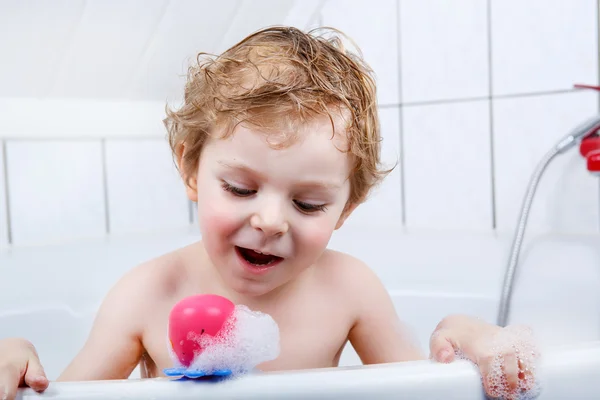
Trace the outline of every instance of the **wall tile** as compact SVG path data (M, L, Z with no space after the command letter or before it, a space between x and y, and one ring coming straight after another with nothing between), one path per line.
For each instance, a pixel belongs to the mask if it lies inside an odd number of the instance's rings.
M579 0L575 1L553 0L491 0L491 10L493 77L493 94L498 95L502 94L525 93L572 88L575 82L598 83L598 67L597 30L598 16L596 0Z
M405 194L407 226L413 228L453 229L472 230L488 230L492 228L492 214L489 104L487 100L468 102L404 107L403 111Z
M598 107L597 94L592 92L570 93L494 100L493 107L494 117L496 197L498 229L512 231L515 227L527 186L533 172L546 153L573 128L588 118L597 114ZM573 149L568 153L559 156L552 161L543 176L536 193L529 220L527 230L533 230L563 232L598 232L598 181L588 173L583 159L579 154L578 149Z
M106 165L108 188L108 198L111 233L117 233L174 228L189 225L189 210L183 182L178 173L172 158L170 149L167 142L163 140L107 140L106 145Z
M450 99L456 99L489 96L488 50L487 0L461 0L448 2L444 0L400 0L400 34L402 103L406 103Z
M12 236L14 245L46 243L105 235L105 208L103 198L101 147L99 141L7 141L7 160Z
M0 251L6 248L8 244L8 227L7 210L5 186L4 154L3 148L4 144L3 141L0 141Z
M375 2L366 0L327 0L323 6L321 13L322 25L334 27L345 33L360 47L365 59L375 72L378 89L378 100L380 104L399 104L398 65L397 3L395 0L380 0Z
M366 202L357 208L348 220L347 225L360 227L369 226L384 226L401 227L402 223L401 169L399 162L400 144L399 107L379 109L382 139L381 159L386 168L391 168L395 166L394 170L384 179L380 186L375 188Z

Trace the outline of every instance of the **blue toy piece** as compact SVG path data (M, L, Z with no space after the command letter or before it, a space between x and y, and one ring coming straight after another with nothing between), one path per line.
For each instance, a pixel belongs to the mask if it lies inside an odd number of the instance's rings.
M182 376L186 378L192 379L205 378L218 377L220 378L230 376L232 373L232 371L228 369L216 370L210 372L202 370L195 369L181 368L168 368L163 370L164 374L168 376Z
M183 376L190 379L217 377L221 378L226 377L232 374L231 370L227 369L218 369L210 372L199 369L183 368L166 368L162 371L168 376Z

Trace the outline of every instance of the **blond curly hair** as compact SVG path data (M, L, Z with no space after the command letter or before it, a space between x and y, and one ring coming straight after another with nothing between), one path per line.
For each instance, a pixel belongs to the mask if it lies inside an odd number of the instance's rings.
M278 145L285 145L295 138L298 131L295 127L318 116L327 116L333 125L334 116L344 115L347 150L353 157L353 168L349 178L351 190L347 205L362 203L371 190L390 170L381 169L380 154L380 128L377 109L376 87L371 68L363 61L359 51L355 54L346 49L341 39L342 33L334 28L321 28L306 33L296 28L274 26L253 33L218 56L200 53L188 71L183 105L175 111L167 106L165 123L174 157L181 158L182 173L187 185L197 168L203 147L208 137L228 137L238 123L247 122L264 129L287 133L285 140L277 140Z

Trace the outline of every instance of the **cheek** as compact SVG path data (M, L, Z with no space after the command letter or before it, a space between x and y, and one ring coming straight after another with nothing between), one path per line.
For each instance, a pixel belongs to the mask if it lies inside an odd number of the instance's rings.
M313 249L316 251L322 252L327 246L335 227L328 219L324 219L321 221L312 221L311 223L307 223L301 231L301 240L303 247Z
M239 208L219 193L212 193L199 197L198 206L198 217L199 223L203 237L220 236L227 236L233 232L238 228L240 223Z

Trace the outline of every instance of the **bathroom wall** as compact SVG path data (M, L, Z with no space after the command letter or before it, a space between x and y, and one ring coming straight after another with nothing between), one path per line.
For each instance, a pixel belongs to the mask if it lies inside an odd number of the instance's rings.
M162 124L165 100L176 104L181 94L186 62L198 50L220 51L260 26L287 22L302 27L329 25L341 29L357 42L378 77L384 161L398 166L366 204L358 209L344 229L389 228L412 232L432 231L504 234L513 231L529 176L544 153L574 126L599 111L597 92L573 90L573 83L598 84L598 6L596 0L452 0L426 0L236 1L208 2L176 1L114 2L65 0L46 7L39 1L35 8L8 3L0 5L0 34L13 40L0 42L0 53L8 54L0 69L0 248L92 239L110 235L187 229L195 218L171 159ZM539 188L530 221L530 233L595 234L599 233L599 181L590 175L576 150L554 161Z

